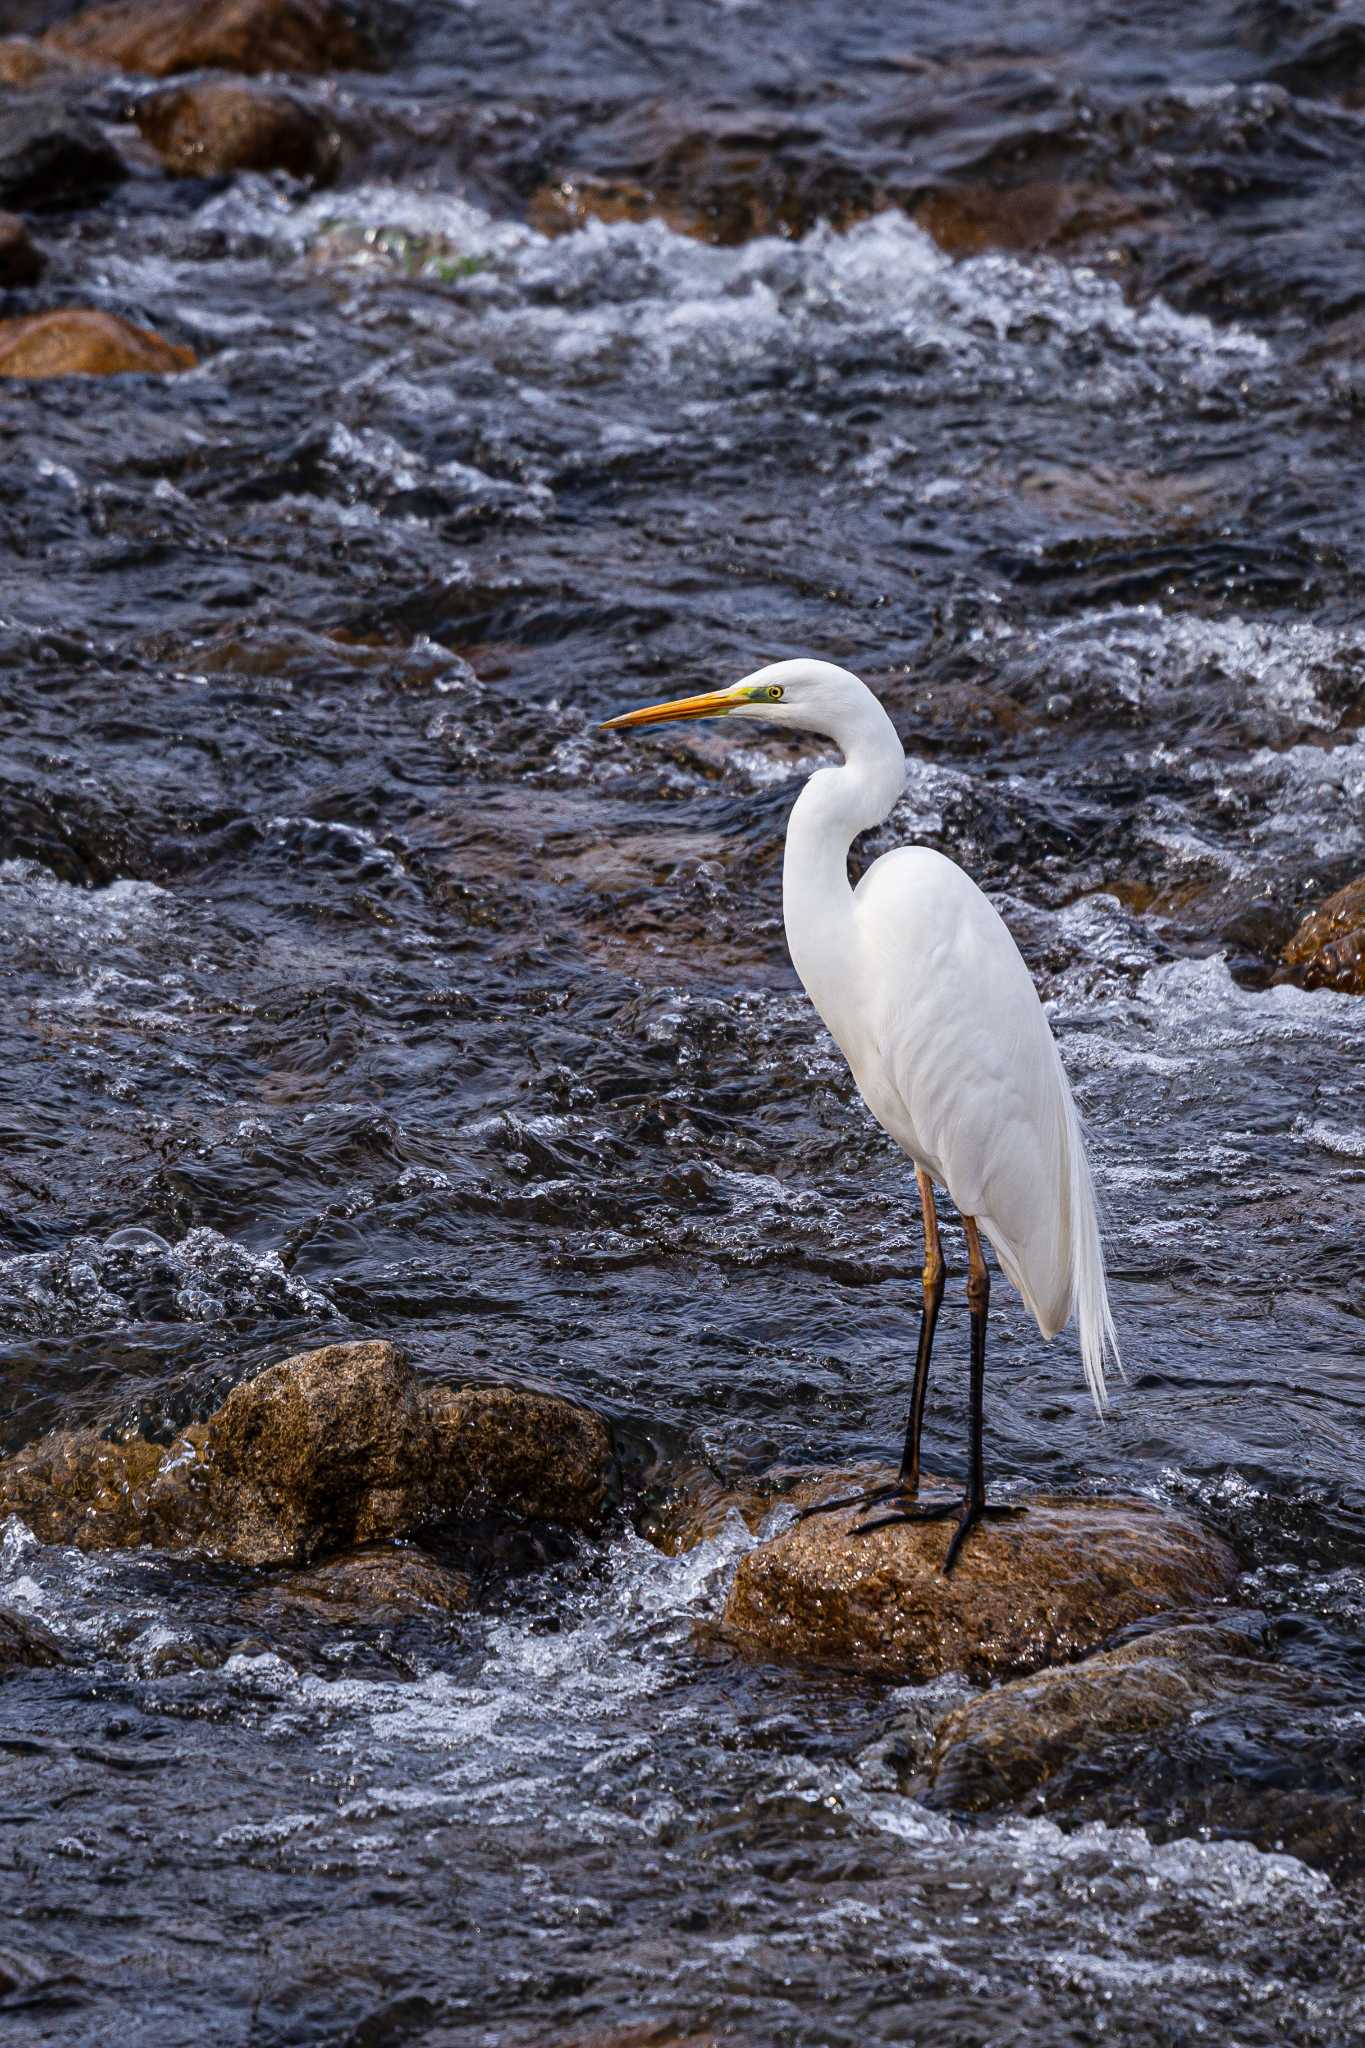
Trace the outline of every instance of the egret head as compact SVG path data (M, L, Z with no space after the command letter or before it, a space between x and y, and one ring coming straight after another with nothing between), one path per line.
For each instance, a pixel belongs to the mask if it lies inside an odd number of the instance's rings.
M885 718L875 698L858 676L832 663L803 658L777 662L753 672L727 689L645 706L607 721L604 730L707 717L735 716L823 735L841 743L872 713L880 723Z

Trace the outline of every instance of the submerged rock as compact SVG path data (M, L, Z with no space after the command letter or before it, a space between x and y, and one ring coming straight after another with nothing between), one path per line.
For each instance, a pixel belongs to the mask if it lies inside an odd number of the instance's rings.
M1178 1726L1203 1707L1282 1681L1282 1674L1259 1659L1255 1640L1236 1626L1204 1621L1156 1630L1073 1664L1016 1679L958 1706L939 1724L927 1774L931 1802L960 1809L981 1810L1020 1799L1081 1758L1118 1739L1134 1739Z
M695 1466L672 1472L667 1493L648 1502L637 1523L639 1533L667 1555L678 1555L718 1536L735 1515L755 1534L779 1508L800 1510L834 1494L872 1487L887 1476L880 1468L864 1467L813 1474L809 1467L776 1466L754 1473L724 1479L709 1466ZM925 1488L947 1487L947 1482L925 1474Z
M335 0L108 0L50 28L42 39L45 48L128 72L160 77L200 69L226 69L245 74L284 72L319 74L338 70L374 68L375 52L350 11Z
M703 241L711 239L712 224L702 211L681 201L663 202L634 180L575 175L539 187L528 202L528 223L539 232L551 238L585 227L591 220L610 225L659 219L675 233Z
M191 350L112 314L89 308L67 308L0 322L0 377L38 379L75 375L174 374L195 367L197 359Z
M25 222L13 213L0 211L0 289L20 288L37 282L45 267L45 260L40 250L34 245Z
M335 1623L375 1624L423 1613L454 1614L468 1607L471 1595L469 1579L419 1549L390 1543L351 1549L315 1565L280 1575L250 1594L243 1605L254 1614L304 1614Z
M977 1528L949 1577L940 1570L953 1525L951 1521L903 1524L855 1537L857 1510L841 1510L796 1523L742 1559L727 1605L724 1624L732 1640L751 1653L793 1663L831 1666L907 1682L922 1682L952 1670L985 1679L1079 1658L1122 1628L1149 1614L1207 1599L1231 1584L1237 1565L1226 1544L1183 1517L1134 1501L1046 1496L1028 1501L1026 1513Z
M8 98L0 107L0 204L28 206L86 205L101 197L127 175L123 160L99 127L81 113L72 109L59 94L41 93Z
M913 218L945 252L956 257L976 255L991 249L1020 254L1065 248L1139 224L1152 213L1150 204L1102 187L1035 180L1011 187L968 184L945 186L924 196L913 207Z
M57 53L45 49L35 40L22 36L0 37L0 85L23 88L43 82L76 75L81 67Z
M338 1344L290 1358L241 1384L206 1422L192 1425L165 1449L140 1439L114 1444L85 1431L43 1438L0 1465L0 1512L18 1514L44 1542L67 1542L88 1550L141 1546L202 1552L252 1566L304 1563L347 1547L401 1536L439 1520L493 1508L577 1527L591 1525L605 1500L610 1453L608 1433L599 1418L556 1396L500 1387L455 1390L423 1383L388 1342Z
M1283 949L1284 976L1309 989L1326 988L1348 993L1365 993L1365 876L1339 890L1306 917Z
M0 1672L21 1668L54 1668L67 1664L70 1660L60 1641L44 1625L12 1609L0 1608Z
M172 175L201 176L245 170L280 170L317 184L334 176L339 152L338 132L324 113L293 94L238 81L214 80L156 91L139 101L133 113L137 126Z

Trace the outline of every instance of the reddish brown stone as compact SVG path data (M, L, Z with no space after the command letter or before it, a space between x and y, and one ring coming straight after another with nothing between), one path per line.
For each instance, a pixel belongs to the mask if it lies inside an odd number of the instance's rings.
M84 1431L44 1438L0 1464L0 1514L17 1513L40 1539L95 1550L136 1546L203 1551L252 1566L302 1564L345 1548L398 1537L445 1518L497 1509L583 1527L598 1516L606 1496L611 1443L601 1419L555 1396L502 1387L449 1389L422 1383L387 1342L334 1345L286 1360L241 1384L206 1422L192 1425L166 1449L139 1439L113 1444Z
M469 1579L420 1550L392 1542L353 1549L306 1568L280 1574L249 1595L244 1605L252 1614L264 1616L300 1614L339 1624L383 1623L415 1615L460 1613L470 1602Z
M950 256L974 256L990 249L1021 254L1068 247L1089 238L1132 227L1147 217L1151 207L1106 188L1039 181L1003 188L981 185L948 185L918 200L912 217Z
M902 1524L855 1537L857 1510L842 1510L796 1523L742 1559L725 1612L726 1631L741 1648L778 1661L838 1667L907 1682L923 1682L950 1670L985 1679L1079 1658L1139 1618L1220 1594L1235 1576L1236 1562L1224 1543L1185 1518L1133 1500L1046 1497L1029 1500L1024 1515L985 1524L972 1533L951 1576L941 1570L953 1522Z
M93 309L69 308L0 322L0 377L39 379L74 375L95 376L132 373L169 374L193 368L198 360L192 351L117 316Z
M44 48L127 72L159 77L200 69L225 69L251 75L272 72L315 74L373 67L374 53L345 8L330 0L109 0L49 29L42 40Z
M1365 876L1344 886L1307 916L1282 951L1288 978L1307 988L1326 988L1348 993L1365 994Z
M1159 1629L1068 1666L1044 1670L992 1689L950 1712L938 1727L928 1773L931 1802L968 1810L981 1810L1022 1799L1104 1744L1154 1735L1185 1723L1201 1709L1271 1688L1298 1698L1312 1681L1268 1665L1256 1656L1253 1640L1235 1627L1209 1621Z
M140 101L134 111L137 126L172 175L201 176L247 170L281 170L316 183L324 182L336 172L339 138L328 118L290 93L235 81L210 81L156 91Z

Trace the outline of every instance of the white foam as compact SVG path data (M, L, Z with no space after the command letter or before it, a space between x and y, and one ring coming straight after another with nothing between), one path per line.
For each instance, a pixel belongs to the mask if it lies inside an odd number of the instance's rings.
M198 1226L172 1245L147 1232L145 1241L128 1243L129 1233L115 1232L105 1241L82 1235L53 1252L20 1254L0 1261L0 1318L8 1328L43 1334L71 1334L128 1323L138 1312L136 1299L150 1287L169 1297L167 1307L180 1320L208 1325L247 1314L317 1317L333 1312L327 1295L288 1272L277 1250L253 1251L207 1226Z

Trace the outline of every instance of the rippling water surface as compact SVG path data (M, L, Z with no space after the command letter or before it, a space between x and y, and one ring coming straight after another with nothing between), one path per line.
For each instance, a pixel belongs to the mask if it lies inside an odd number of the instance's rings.
M0 1597L47 1620L79 1661L4 1682L6 1972L18 2039L57 2043L801 2044L1343 2043L1363 2038L1365 1004L1274 983L1277 952L1304 910L1365 868L1365 111L1365 39L1332 7L840 6L424 5L388 73L329 86L350 141L338 189L134 177L101 208L43 222L51 300L106 305L194 345L202 367L179 379L7 385L0 399L0 852L3 1421L11 1445L58 1424L168 1432L258 1365L332 1337L390 1335L428 1372L553 1382L610 1416L628 1478L621 1515L598 1544L519 1549L471 1618L263 1634L243 1574L142 1555L85 1558L4 1534ZM995 895L1036 972L1092 1131L1130 1380L1104 1430L1090 1416L1070 1338L1049 1347L999 1288L988 1453L1002 1479L1131 1490L1195 1508L1236 1544L1276 1682L1024 1815L967 1822L906 1797L897 1763L938 1697L735 1665L707 1635L746 1532L665 1558L632 1525L680 1466L720 1474L883 1454L899 1431L918 1295L913 1178L859 1105L786 964L778 892L784 815L819 743L704 728L599 736L603 716L801 651L849 663L884 694L912 757L905 799L858 857L910 836L951 852ZM1079 246L944 253L911 212L947 178L1073 193L1114 225ZM546 239L526 212L537 187L590 173L702 185L725 230L713 246L651 219ZM927 1449L940 1470L959 1461L965 1307L949 1297ZM741 236L725 211L754 165L804 231Z

